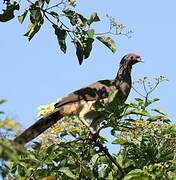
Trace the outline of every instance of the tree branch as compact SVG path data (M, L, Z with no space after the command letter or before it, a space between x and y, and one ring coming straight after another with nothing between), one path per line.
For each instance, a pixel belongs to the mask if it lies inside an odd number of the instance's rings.
M92 136L91 140L95 143L95 146L99 147L99 150L105 154L110 160L119 170L124 177L125 175L126 174L124 170L120 165L113 157L109 152L107 147L103 146L103 144L99 141L98 136L99 138L99 132L101 131L96 132L98 131L94 131L96 130L90 126L84 119L80 118L81 122L89 129L89 131Z
M109 152L107 147L103 146L99 141L96 141L95 144L98 148L99 146L100 151L104 153L110 160L118 169L124 177L126 175L126 173L122 167L120 165Z

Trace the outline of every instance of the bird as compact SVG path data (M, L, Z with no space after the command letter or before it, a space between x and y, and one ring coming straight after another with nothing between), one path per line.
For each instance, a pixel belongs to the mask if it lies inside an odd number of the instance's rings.
M113 80L100 80L87 86L73 92L64 97L58 102L54 105L55 107L54 111L47 115L42 117L18 136L14 140L14 142L24 145L30 141L34 139L62 118L66 116L77 116L84 119L96 119L95 104L97 100L104 100L105 103L109 95L114 92L117 91L114 101L117 105L123 104L126 100L130 92L132 84L131 75L132 66L140 62L143 62L142 57L134 53L128 53L121 59L119 67L117 74Z

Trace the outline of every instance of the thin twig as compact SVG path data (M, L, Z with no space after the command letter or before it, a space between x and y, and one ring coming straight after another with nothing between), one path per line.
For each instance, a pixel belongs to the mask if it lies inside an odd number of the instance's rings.
M98 148L99 146L100 151L104 153L111 161L119 170L124 177L126 173L124 170L120 165L113 157L109 152L107 147L103 146L101 143L96 141L96 144L95 144Z
M144 91L145 91L147 95L148 93L147 88L144 80L143 85Z
M46 11L51 9L55 8L64 3L62 0L61 2L57 4L52 6L45 9Z
M46 19L53 25L56 24L50 20L44 11L43 10L43 14Z
M136 93L145 98L145 96L139 92L139 91L132 86L132 88Z
M148 93L149 94L153 92L159 84L159 80L155 85Z
M69 34L74 32L70 30L63 22L59 20L59 21L63 27L64 26L66 29L65 30L73 41L74 38L70 35L72 34ZM56 24L52 21L51 20L46 14L46 13L50 15L52 15L50 13L44 10L42 10L44 16L52 25Z

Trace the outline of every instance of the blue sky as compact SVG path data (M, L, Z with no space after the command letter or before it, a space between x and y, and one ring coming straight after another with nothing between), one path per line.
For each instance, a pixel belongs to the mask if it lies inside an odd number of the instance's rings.
M174 123L176 114L175 109L176 104L175 97L175 91L176 83L175 74L176 48L175 44L176 40L175 31L176 33L175 13L176 1L149 0L145 1L133 0L134 1L121 0L117 1L113 0L96 1L84 0L78 0L76 10L88 17L91 13L96 11L102 20L100 23L97 23L97 29L102 32L108 30L108 22L105 14L109 14L125 25L134 32L131 39L124 37L115 37L118 48L117 53L113 54L99 42L95 42L90 58L85 61L82 66L79 66L74 49L72 45L68 45L68 51L65 56L58 48L57 42L52 29L48 25L44 26L34 39L30 43L23 35L26 29L26 24L22 25L17 22L17 19L0 25L1 43L0 51L1 65L0 75L1 79L1 86L0 93L1 97L7 99L8 103L2 107L6 114L15 119L22 124L24 128L33 123L36 119L37 106L50 103L72 91L79 88L101 79L112 79L116 74L118 67L119 61L123 55L129 52L134 52L142 56L145 62L144 64L139 64L134 67L132 75L134 80L145 76L152 77L160 75L166 75L170 81L162 85L154 95L160 97L161 101L157 105L166 110ZM132 99L137 95L132 92L128 100Z

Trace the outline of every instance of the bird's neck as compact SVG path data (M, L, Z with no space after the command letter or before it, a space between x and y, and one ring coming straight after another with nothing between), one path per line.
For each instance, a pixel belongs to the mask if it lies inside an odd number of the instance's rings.
M132 67L130 65L126 64L122 64L121 66L120 64L120 67L118 71L117 75L115 79L117 85L120 83L126 82L131 83L131 71Z

